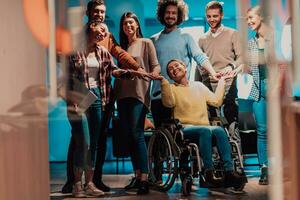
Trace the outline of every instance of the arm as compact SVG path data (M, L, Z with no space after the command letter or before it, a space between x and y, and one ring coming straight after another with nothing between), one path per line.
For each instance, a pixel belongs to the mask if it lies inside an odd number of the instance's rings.
M161 82L161 91L162 101L163 105L169 108L171 108L175 107L176 103L175 105L175 98L172 92L171 86L169 82L167 82L169 81L163 78Z
M116 78L132 78L132 77L128 70L118 68L118 67L119 66L115 65L113 58L110 53L108 53L109 55L109 60L112 70L112 75Z
M198 64L199 68L200 66L205 68L214 79L218 80L216 77L216 73L211 64L208 58L204 52L198 47L193 39L190 35L187 35L188 46L188 50L190 54L196 62Z
M242 70L245 64L244 60L243 51L241 40L240 36L237 31L234 31L232 38L233 52L234 50L235 56L236 57L234 61L235 62L230 63L229 66L229 68L230 66L232 71L231 75L234 76Z
M201 65L201 66L208 71L211 76L216 80L218 80L217 75L217 74L213 68L209 60L208 60ZM199 68L200 71L200 65L196 66Z
M196 62L197 64L202 66L203 64L209 60L206 54L204 53L203 52L196 44L192 37L188 34L186 34L187 43L188 51L191 56Z
M158 61L157 57L156 50L152 41L150 39L148 43L147 41L148 47L149 61L150 67L150 71L153 76L156 77L160 74L161 68Z
M68 74L66 78L66 86L65 91L60 91L60 94L62 98L66 101L67 105L67 110L73 112L78 112L79 110L78 105L81 98L82 100L82 94L78 89L78 88L85 87L81 82L79 79L78 75L82 73L82 67L83 69L82 62L82 54L78 52L76 54L69 56L68 57Z
M136 70L138 70L140 67L137 62L133 59L131 55L121 48L117 42L116 41L112 34L110 34L109 37L109 50L112 55L122 64L120 65L127 67L125 68L130 68Z
M218 83L215 93L211 92L208 88L204 86L205 88L204 90L206 98L207 103L212 106L218 107L222 105L225 92L225 82L224 78L221 78Z
M237 31L234 31L231 38L232 50L234 54L235 57L233 62L229 63L228 63L227 67L226 67L220 72L222 76L229 77L233 77L237 75L240 71L242 71L245 64L244 62L242 45L240 37Z
M134 59L130 54L121 48L115 40L112 34L109 34L109 50L110 52L121 64L123 66L127 69L127 68L132 69L139 72L140 73L136 73L136 77L137 75L138 77L148 81L149 78L155 78L153 77L147 73L145 71Z
M235 61L231 63L233 65L234 69L241 68L241 65L245 64L244 63L243 55L243 51L242 46L241 39L237 31L236 30L233 34L232 39L233 50L235 54Z

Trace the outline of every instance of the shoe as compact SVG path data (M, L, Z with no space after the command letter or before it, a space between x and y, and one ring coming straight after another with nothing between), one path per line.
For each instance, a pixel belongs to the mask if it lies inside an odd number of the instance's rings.
M149 185L148 181L141 181L138 187L137 195L144 195L149 193Z
M225 174L225 186L226 188L229 187L239 188L243 186L247 181L247 180L246 176L240 175L236 172L234 171L226 171Z
M80 182L76 182L73 186L72 191L72 195L76 198L81 198L86 197L85 193L82 187L82 183L79 181Z
M208 187L218 187L223 181L223 179L221 178L216 177L214 173L214 170L213 169L209 169L204 172L205 181Z
M62 186L62 191L60 191L64 194L68 193L72 193L73 187L73 182L67 181L63 187Z
M133 177L130 182L130 183L123 188L126 190L137 189L139 187L140 183L140 179L138 179L135 177Z
M106 185L102 182L102 180L98 181L94 181L94 183L96 187L104 192L109 192L111 188Z
M90 183L87 183L84 189L85 191L85 193L87 196L96 197L104 195L104 192L96 187L94 183L92 182L88 182Z
M259 181L259 185L268 185L268 168L267 166L263 166L261 169L261 173Z

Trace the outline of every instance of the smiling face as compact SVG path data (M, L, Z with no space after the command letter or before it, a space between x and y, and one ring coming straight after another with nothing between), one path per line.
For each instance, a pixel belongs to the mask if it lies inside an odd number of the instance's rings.
M122 25L123 30L127 37L132 37L136 35L137 33L137 29L138 31L139 26L137 22L134 18L131 17L127 17L123 20Z
M256 33L261 26L262 22L262 17L258 14L256 10L253 9L247 12L247 23L249 27L250 28L254 31L256 31Z
M221 24L221 22L223 18L223 13L220 12L220 9L216 8L217 9L208 9L206 12L206 18L209 25L211 29L217 29Z
M164 16L164 22L165 26L169 28L172 27L176 26L177 25L178 15L178 7L174 5L168 5L165 11Z
M108 30L107 29L106 25L102 23L94 23L90 24L90 31L88 36L90 40L90 42L94 43L96 44L104 39L107 35Z
M171 61L168 65L168 67L167 65L168 74L172 80L174 80L176 82L180 82L181 79L185 77L187 72L186 68L184 64L178 61L174 60L175 61Z
M99 5L93 8L90 13L89 18L90 16L90 21L97 20L102 21L100 22L104 22L105 18L106 10L106 6L102 4L103 5Z

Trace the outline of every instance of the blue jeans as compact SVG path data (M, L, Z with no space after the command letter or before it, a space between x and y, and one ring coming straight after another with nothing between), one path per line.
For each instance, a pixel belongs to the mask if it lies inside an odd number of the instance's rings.
M207 169L213 169L212 150L212 139L214 135L216 137L217 147L219 151L220 156L224 164L225 171L229 171L233 170L233 165L231 155L231 149L227 135L225 131L222 127L216 126L186 126L183 131L185 136L193 142L195 142L199 147L200 153L204 164L204 168Z
M68 112L68 118L71 126L71 130L73 143L73 155L74 169L87 170L94 169L95 165L96 152L97 146L97 142L100 135L101 124L103 112L102 111L101 95L100 94L99 88L92 88L91 90L98 98L85 112L81 114L73 112Z
M266 108L267 110L266 91L267 85L267 81L266 79L260 81L260 94L261 92L260 98L258 101L254 101L252 106L253 108L253 113L255 118L257 129L257 147L259 164L262 166L264 165L268 166L268 162L267 143L267 113Z
M142 102L135 98L125 98L118 101L118 109L119 113L121 130L129 136L129 140L130 154L133 167L134 170L141 170L141 173L148 173L148 168L147 149L145 141L144 132L144 125L147 109Z

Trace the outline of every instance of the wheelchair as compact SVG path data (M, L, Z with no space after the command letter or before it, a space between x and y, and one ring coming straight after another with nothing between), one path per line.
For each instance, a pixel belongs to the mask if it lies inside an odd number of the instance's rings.
M194 143L189 142L189 140L184 138L183 127L177 119L171 119L164 122L161 127L154 131L149 141L148 148L149 181L153 189L161 191L168 191L173 185L177 177L180 177L182 185L182 191L185 196L190 195L192 188L194 178L199 178L199 183L200 187L210 188L209 187L206 182L203 170L203 166L199 152L198 146ZM239 134L229 133L225 128L227 135L228 135L232 150L232 155L234 166L234 170L238 172L241 175L245 175L243 167L243 160L240 145L235 137ZM217 151L215 149L213 156L215 171L215 176L224 179L225 172L223 168L223 164ZM212 125L223 125L224 121L216 118L211 121ZM241 193L246 183L238 188L233 188L235 193Z

